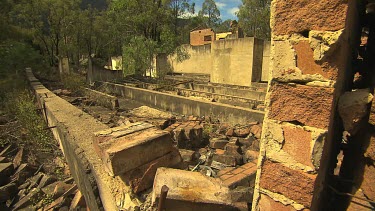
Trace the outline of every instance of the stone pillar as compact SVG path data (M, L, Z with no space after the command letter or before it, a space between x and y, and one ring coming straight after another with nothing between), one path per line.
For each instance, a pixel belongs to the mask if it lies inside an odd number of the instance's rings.
M273 0L271 7L271 27L272 31L270 63L270 72L266 105L266 114L264 120L260 154L252 210L311 210L315 196L320 194L321 188L318 181L322 166L321 162L322 154L332 152L332 148L327 147L334 139L331 131L336 112L335 107L338 92L342 92L345 86L346 75L351 56L347 37L351 35L345 30L348 1L344 0L321 0L317 1L305 0ZM326 166L322 175L328 172Z

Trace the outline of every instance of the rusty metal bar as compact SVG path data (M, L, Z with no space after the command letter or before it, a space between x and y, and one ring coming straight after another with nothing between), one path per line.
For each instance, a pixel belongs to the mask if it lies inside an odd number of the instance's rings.
M165 202L169 189L166 185L163 185L161 189L161 193L160 195L158 207L158 211L164 211L165 209Z

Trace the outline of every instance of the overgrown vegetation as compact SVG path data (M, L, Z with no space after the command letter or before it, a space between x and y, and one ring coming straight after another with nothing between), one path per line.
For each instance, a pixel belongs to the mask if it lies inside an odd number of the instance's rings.
M263 39L269 40L271 35L270 24L270 8L271 0L242 0L242 4L239 8L237 15L239 19L239 24L242 28L247 36L252 36Z

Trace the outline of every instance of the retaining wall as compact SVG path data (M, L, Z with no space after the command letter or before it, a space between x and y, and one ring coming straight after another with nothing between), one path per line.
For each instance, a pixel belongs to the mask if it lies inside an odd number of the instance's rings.
M106 173L102 164L93 147L92 140L94 132L100 131L109 128L92 117L51 92L42 85L34 76L30 69L27 69L27 76L34 92L39 106L43 112L46 122L51 129L54 136L58 141L70 168L72 176L76 182L79 189L82 193L90 210L118 210L129 204L125 199L127 195L131 195L129 187L125 186L119 177L111 177Z

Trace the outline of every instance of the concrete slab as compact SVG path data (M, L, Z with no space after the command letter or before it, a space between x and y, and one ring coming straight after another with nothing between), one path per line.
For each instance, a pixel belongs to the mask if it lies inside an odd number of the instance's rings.
M166 185L169 189L165 205L166 210L218 210L237 210L232 207L230 191L219 179L208 177L200 173L167 168L159 168L156 174L153 187L152 200L153 203L157 203L159 199L162 186Z
M140 122L138 123L134 123L130 125L122 126L101 131L95 133L93 143L96 151L102 160L107 172L111 175L120 175L158 158L172 151L173 147L173 144L169 133L158 129L148 123Z

